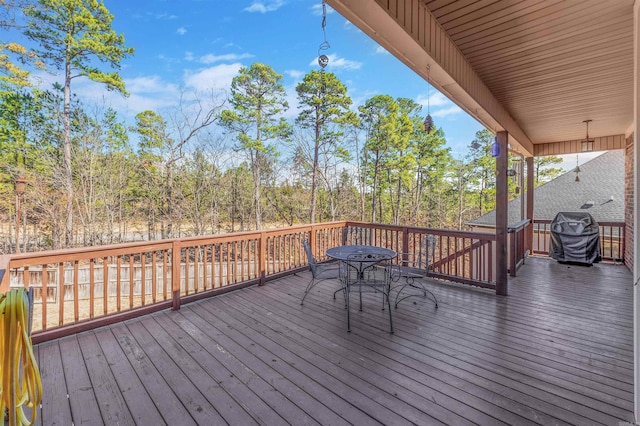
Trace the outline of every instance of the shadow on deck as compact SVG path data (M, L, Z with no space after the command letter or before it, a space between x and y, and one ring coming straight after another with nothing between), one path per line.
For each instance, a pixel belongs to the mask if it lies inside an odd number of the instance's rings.
M510 295L505 298L485 290L440 283L431 285L441 304L437 310L429 299L417 298L405 299L394 313L395 334L388 334L388 317L380 308L380 295L366 294L364 312L352 311L352 332L347 334L345 312L341 300L331 298L337 282L324 282L315 287L302 307L298 303L310 275L306 273L186 305L176 312L167 311L36 346L43 381L44 397L39 423L48 425L90 422L123 425L300 424L452 424L517 425L538 424L615 425L633 418L632 278L625 267L600 264L591 267L564 265L547 259L530 258L510 284Z

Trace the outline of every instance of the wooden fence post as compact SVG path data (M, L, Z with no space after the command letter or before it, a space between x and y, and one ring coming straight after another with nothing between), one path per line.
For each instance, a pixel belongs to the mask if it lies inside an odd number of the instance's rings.
M265 284L266 274L267 250L267 237L265 232L261 232L260 236L259 257L259 262L260 274L259 285L261 286Z
M409 243L409 234L408 229L409 228L405 227L401 229L403 234L402 239L402 264L406 267L408 263Z
M181 289L180 280L181 252L181 246L179 240L174 240L172 243L172 276L171 280L172 284L172 310L180 310L180 287Z

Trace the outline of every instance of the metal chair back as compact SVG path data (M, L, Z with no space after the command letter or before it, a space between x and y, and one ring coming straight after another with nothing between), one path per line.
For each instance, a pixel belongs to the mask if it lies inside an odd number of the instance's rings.
M313 277L316 277L317 273L317 263L315 259L309 242L307 239L302 239L303 247L305 251L312 274Z

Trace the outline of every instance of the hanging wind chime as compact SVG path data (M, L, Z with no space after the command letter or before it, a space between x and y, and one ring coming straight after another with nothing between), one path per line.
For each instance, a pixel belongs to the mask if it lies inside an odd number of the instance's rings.
M424 129L427 134L430 134L434 127L434 122L430 114L430 65L427 65L427 81L428 85L427 100L427 115L424 121Z
M581 171L579 167L578 158L578 156L580 155L576 154L576 168L574 169L574 173L576 173L575 182L580 182L579 174Z
M323 32L324 40L320 45L318 51L318 63L321 68L321 72L324 72L325 67L329 64L329 57L321 52L330 48L330 45L327 40L326 33L326 2L323 0L322 3L322 28Z

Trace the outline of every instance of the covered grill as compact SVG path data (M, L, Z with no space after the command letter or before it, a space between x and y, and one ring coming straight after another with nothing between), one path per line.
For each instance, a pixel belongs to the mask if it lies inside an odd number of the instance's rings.
M587 212L559 212L552 221L550 226L551 230L550 234L551 240L549 256L559 261L592 264L601 260L600 249L599 226L593 217Z

